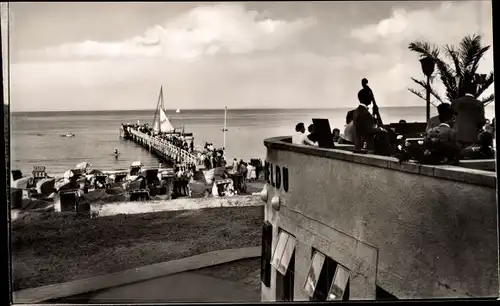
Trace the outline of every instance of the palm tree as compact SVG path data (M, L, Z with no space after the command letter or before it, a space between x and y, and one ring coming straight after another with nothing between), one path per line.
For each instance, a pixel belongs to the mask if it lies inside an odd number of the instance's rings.
M445 54L443 58L440 57L440 48L423 41L417 41L409 44L409 49L421 55L421 57L429 57L433 59L436 65L439 77L446 89L446 100L451 102L452 100L465 95L465 89L472 84L477 84L477 91L474 98L479 98L493 82L493 71L486 75L480 75L476 73L481 59L491 46L484 46L481 42L481 36L475 34L471 36L465 36L458 45L458 47L447 45L442 48ZM481 101L486 105L494 101L494 93L486 97L482 97ZM442 103L445 101L441 98L431 86L431 95L437 100ZM422 93L410 87L409 91L421 98L425 100ZM413 81L425 89L426 87L426 82L412 78ZM446 60L452 62L449 65Z

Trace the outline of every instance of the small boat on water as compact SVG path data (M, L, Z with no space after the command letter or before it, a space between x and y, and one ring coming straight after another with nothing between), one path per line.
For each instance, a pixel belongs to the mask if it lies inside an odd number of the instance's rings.
M76 135L74 133L71 133L67 134L61 134L61 137L73 137Z

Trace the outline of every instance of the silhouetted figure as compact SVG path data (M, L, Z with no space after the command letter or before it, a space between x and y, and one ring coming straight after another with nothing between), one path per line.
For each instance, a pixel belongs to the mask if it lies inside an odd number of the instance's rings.
M340 138L340 130L338 128L334 128L332 131L333 141L335 142L339 142Z
M427 131L441 124L441 122L439 119L439 113L440 115L443 111L447 111L450 107L451 109L451 104L447 103L441 103L441 104L437 106L438 115L435 116L430 118L427 123L426 130Z
M441 122L438 126L427 131L422 144L413 143L403 149L400 157L399 158L400 162L414 159L423 164L454 164L454 165L458 164L460 156L460 149L456 142L456 133L451 127L455 119L456 114L450 107L449 109L443 110L439 116Z
M316 143L318 142L318 136L314 129L314 124L310 124L308 127L308 133L307 137L311 142Z
M375 121L378 126L382 128L383 124L379 111L377 104L376 104L373 92L369 86L368 85L368 80L364 77L361 81L362 87L362 91L364 91L364 94L369 101L373 106L372 110Z
M354 153L364 153L368 152L363 147L364 143L366 143L368 149L373 150L374 154L387 155L392 154L392 151L389 137L386 130L382 129L382 122L378 113L375 109L376 105L374 105L374 112L377 114L378 118L371 115L367 107L374 101L371 90L367 85L358 92L358 99L360 103L357 109L355 110L353 118L355 134L354 141L355 146Z
M462 147L466 147L474 143L477 139L479 133L486 122L483 103L475 98L474 98L477 88L475 84L472 84L466 87L466 95L452 101L451 107L457 114L455 125L456 135L458 144Z
M371 103L372 97L371 93L367 90L363 89L358 92L358 99L360 103L358 107L353 114L353 120L354 124L355 132L354 140L355 148L354 152L359 153L366 153L363 147L364 143L369 141L369 137L371 137L373 133L374 125L376 124L375 119L369 112L368 107Z

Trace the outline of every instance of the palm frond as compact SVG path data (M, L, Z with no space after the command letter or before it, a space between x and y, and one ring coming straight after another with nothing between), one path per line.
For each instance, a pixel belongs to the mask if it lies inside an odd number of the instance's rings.
M408 88L408 91L412 93L418 97L425 101L426 99L426 97L424 97L423 93L411 88Z
M494 98L494 94L492 94L486 97L481 99L482 102L484 106L488 105L489 104L495 100Z
M479 62L490 48L490 46L485 46L480 49L476 55L476 56L471 66L470 67L470 71L474 73L475 74L479 66Z
M451 101L457 98L458 96L458 87L456 83L455 76L455 71L452 70L448 64L447 64L443 61L437 61L436 63L439 73L441 81L447 90L446 91L446 96L449 101Z
M459 44L458 51L459 49L459 56L461 60L461 67L462 71L470 71L476 61L482 57L487 50L489 50L490 46L482 47L481 42L482 36L475 34L470 36L465 36Z
M439 56L439 49L437 46L429 44L429 43L421 41L414 41L416 42L411 42L408 47L410 50L420 54L422 58L423 57L430 57L436 60Z
M493 84L494 80L494 74L492 70L487 76L484 82L485 83L479 84L476 95L476 98L481 96L484 92L485 91Z
M462 76L462 72L460 59L458 54L454 47L455 46L446 45L444 48L447 56L451 58L454 64L455 68L455 75L460 76Z
M439 94L436 91L431 85L430 88L430 93L435 99L441 103L443 103L443 101ZM411 78L413 82L414 82L420 86L425 90L427 90L427 86L425 81L421 80L418 80L414 78ZM413 92L410 90L409 88L410 92ZM425 98L422 99L426 100Z
M421 99L425 101L426 101L426 97L425 97L423 92L418 92L417 90L410 88L408 88L408 91L415 95ZM430 102L433 106L437 107L437 102L431 100ZM443 103L443 102L438 100L439 103Z
M446 100L451 101L464 95L467 87L476 82L476 75L481 59L491 47L482 45L482 36L474 34L465 37L461 40L457 47L450 45L445 45L443 49L445 57L440 58L440 49L436 46L424 41L417 41L413 42L408 45L409 50L417 53L422 57L429 57L433 59L436 65L436 71L442 84L446 87L446 92L445 96ZM493 82L493 73L490 73L483 84L479 84L476 97L480 97ZM435 91L431 91L432 96L442 103L443 101ZM426 88L426 83L413 79L412 80L421 87ZM486 97L487 103L490 103L490 97ZM460 77L460 83L457 82L457 76ZM425 95L421 94L422 98Z

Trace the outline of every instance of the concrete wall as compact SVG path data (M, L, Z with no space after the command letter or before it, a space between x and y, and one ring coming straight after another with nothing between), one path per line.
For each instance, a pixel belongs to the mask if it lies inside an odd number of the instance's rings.
M351 299L374 299L375 283L400 299L415 298L442 298L498 296L496 185L496 173L450 166L424 166L412 164L399 165L394 158L361 155L339 150L318 149L284 143L277 138L265 141L267 148L267 161L282 168L287 166L289 173L289 191L269 186L269 199L266 205L266 217L274 226L275 240L279 226L297 237L295 293L297 299L307 299L301 292L309 266L311 247L319 248L324 253L351 270L351 275L360 276L350 284ZM263 286L262 295L263 300L273 300L274 280L276 271L272 271L271 289ZM279 211L273 210L269 200L276 195L282 200Z

